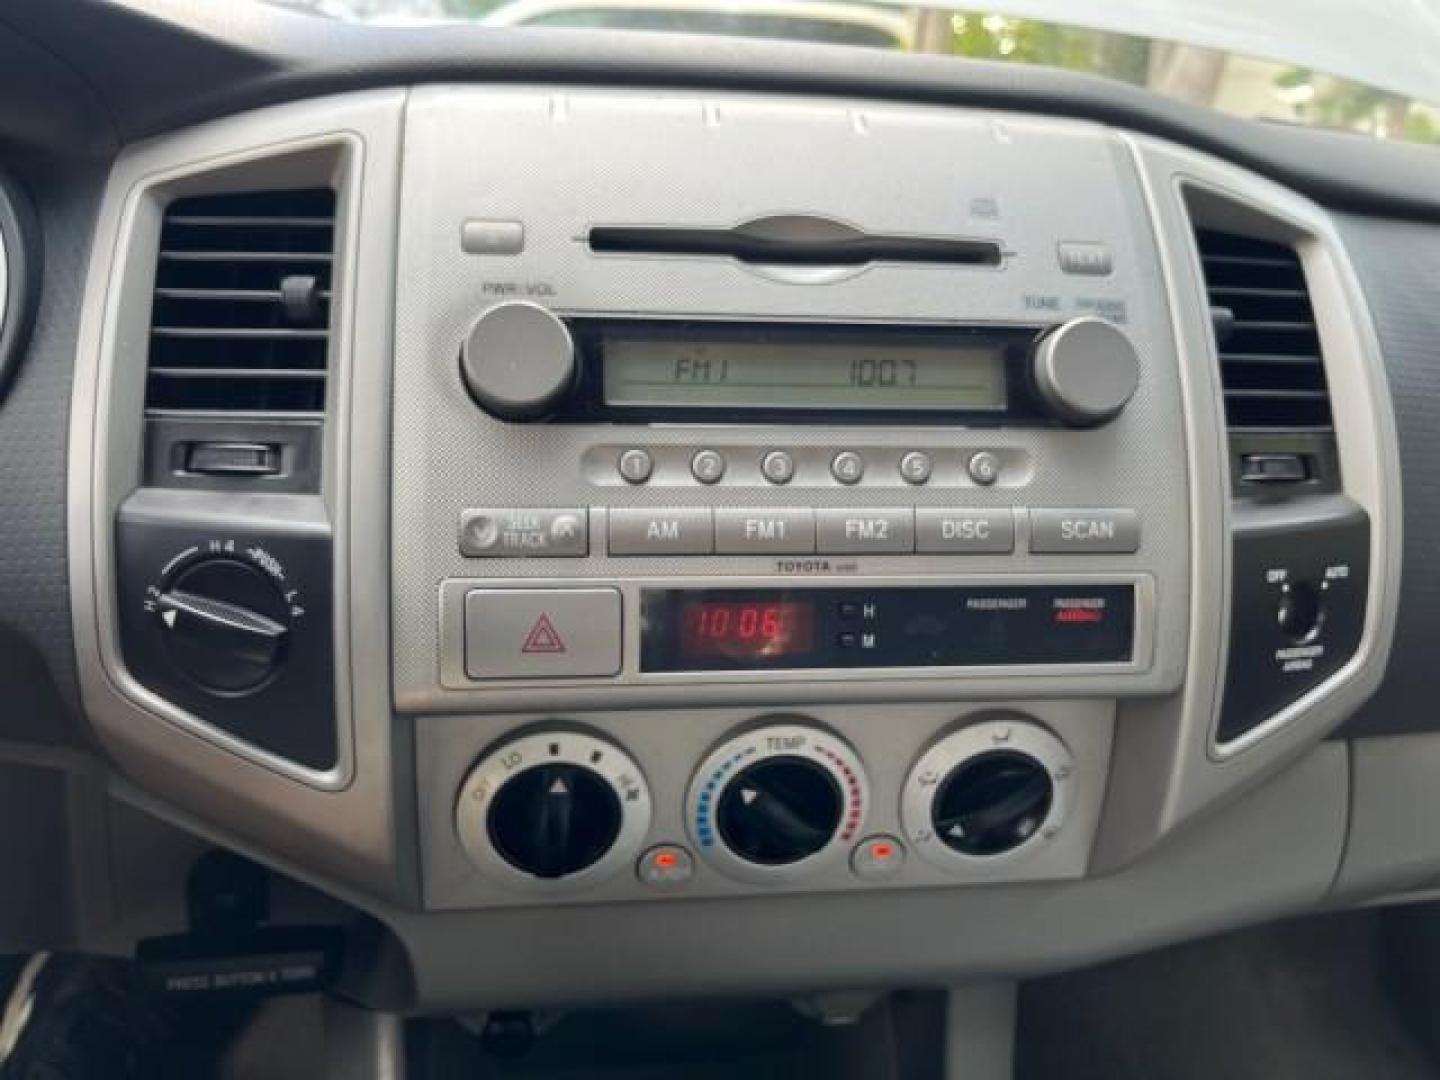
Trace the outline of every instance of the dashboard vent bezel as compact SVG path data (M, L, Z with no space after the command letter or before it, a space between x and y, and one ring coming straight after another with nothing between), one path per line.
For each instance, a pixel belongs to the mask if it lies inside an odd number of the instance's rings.
M145 399L147 415L319 419L325 412L331 362L337 241L337 192L333 185L276 186L180 196L163 208L149 329Z
M1332 432L1334 427L1323 347L1313 307L1311 290L1297 243L1228 223L1222 225L1194 219L1194 237L1211 315L1227 428L1231 432Z

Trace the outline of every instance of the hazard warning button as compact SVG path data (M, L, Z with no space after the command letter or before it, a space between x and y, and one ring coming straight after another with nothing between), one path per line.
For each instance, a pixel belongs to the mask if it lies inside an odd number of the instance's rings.
M616 675L619 671L621 655L621 598L618 590L607 588L578 589L474 589L465 596L465 649L467 674L474 679L587 677Z

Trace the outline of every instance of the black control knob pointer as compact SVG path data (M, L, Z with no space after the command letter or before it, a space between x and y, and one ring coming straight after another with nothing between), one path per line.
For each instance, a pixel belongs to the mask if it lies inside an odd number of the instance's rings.
M537 878L553 880L580 872L600 859L613 846L622 825L621 804L614 788L596 771L567 761L537 765L515 775L499 789L490 808L488 828L491 841L508 864Z
M227 651L237 660L268 668L277 662L288 628L257 612L222 600L175 590L162 593L156 601L161 620L171 632L191 638L196 643Z
M728 848L748 862L764 866L779 866L797 862L825 848L839 825L843 807L840 789L825 769L813 760L796 756L780 756L762 761L741 770L719 795L718 827Z
M266 683L285 662L291 606L275 580L252 564L225 555L190 563L153 595L152 606L163 633L166 650L172 661L197 685L214 693L230 695L253 691Z

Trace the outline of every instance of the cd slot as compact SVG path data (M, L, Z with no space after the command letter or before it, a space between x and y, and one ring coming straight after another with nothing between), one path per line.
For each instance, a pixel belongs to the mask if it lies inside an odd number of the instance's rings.
M606 254L727 258L758 266L853 267L877 263L911 263L974 267L999 267L1004 254L999 242L978 239L871 234L823 218L787 217L762 219L731 228L656 227L652 226L594 226L588 234L591 251Z

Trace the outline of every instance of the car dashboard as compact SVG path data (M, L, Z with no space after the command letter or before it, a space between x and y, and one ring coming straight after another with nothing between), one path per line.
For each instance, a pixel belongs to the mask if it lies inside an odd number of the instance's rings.
M1426 548L1435 501L1432 339L1440 252L1428 151L1224 120L1091 80L820 49L647 37L337 28L325 48L292 14L247 15L218 42L204 13L180 4L163 19L86 4L82 16L117 40L235 75L229 96L172 71L164 101L94 41L90 78L110 96L58 114L51 132L9 130L0 218L0 368L16 367L0 416L1 683L19 707L0 720L7 802L49 806L53 869L15 897L6 933L110 950L174 928L189 845L218 844L271 868L356 931L347 992L377 1006L422 1011L917 985L1056 971L1278 916L1424 892L1440 874L1430 773L1440 751L1426 696L1431 624L1440 614ZM0 43L15 52L60 31L41 5L26 5ZM18 823L0 828L11 850L50 846Z

